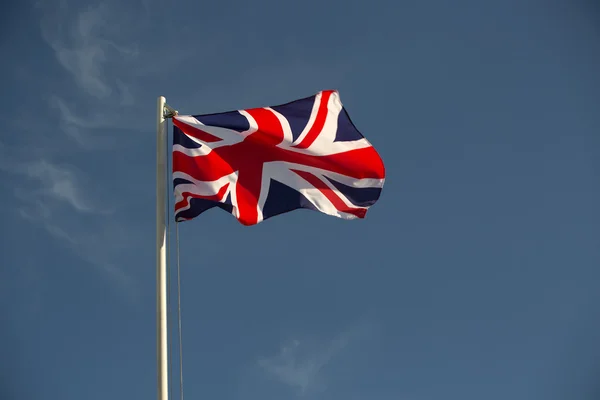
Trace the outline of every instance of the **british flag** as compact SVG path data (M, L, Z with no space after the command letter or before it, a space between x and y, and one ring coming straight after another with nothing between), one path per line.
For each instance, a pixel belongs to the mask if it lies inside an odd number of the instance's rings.
M384 163L374 148L355 127L342 104L338 91L328 90L309 97L278 106L266 107L203 115L178 115L173 118L173 140L172 159L175 206L175 217L178 222L192 219L210 208L219 207L229 212L245 225L254 225L270 217L301 208L310 209L345 219L364 218L368 209L379 199L385 178Z

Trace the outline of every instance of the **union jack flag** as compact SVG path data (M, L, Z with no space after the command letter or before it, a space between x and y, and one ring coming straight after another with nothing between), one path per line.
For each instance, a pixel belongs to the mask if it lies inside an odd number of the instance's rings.
M309 97L278 106L257 108L203 115L173 116L173 136L172 163L176 221L191 220L210 208L218 207L229 212L245 225L254 225L270 217L301 208L310 209L345 219L364 218L368 208L378 200L385 180L385 169L381 158L373 147L354 126L342 104L338 91L328 90Z

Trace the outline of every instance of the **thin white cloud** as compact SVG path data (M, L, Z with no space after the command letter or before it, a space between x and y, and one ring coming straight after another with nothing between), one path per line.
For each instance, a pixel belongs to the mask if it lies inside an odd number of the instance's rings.
M118 32L110 23L111 13L107 6L102 4L80 11L74 19L69 18L69 7L59 7L42 19L41 29L43 38L54 50L56 58L62 67L70 73L79 87L89 95L101 99L105 99L112 95L115 90L115 80L104 71L113 59L134 58L137 54L137 47L133 44L122 44L110 39L118 37Z
M323 376L323 370L342 352L356 339L366 333L370 325L366 324L361 324L339 335L332 340L324 343L305 339L301 340L297 339L291 340L282 345L278 353L270 357L266 357L258 359L258 365L268 376L293 389L300 395L305 395L311 392L326 389L326 384Z
M84 118L79 116L74 113L71 109L61 98L57 96L53 96L51 99L51 105L57 109L60 112L62 120L68 124L75 126L79 128L94 129L108 127L106 118L102 118L101 116L95 116Z
M124 226L106 217L111 212L93 203L86 194L92 190L85 184L87 180L82 172L70 165L57 163L47 159L29 160L23 157L26 152L20 153L17 147L10 147L0 142L0 171L8 174L8 178L15 181L13 193L17 201L16 213L25 220L42 228L61 245L70 250L87 263L102 273L129 295L135 293L134 284L126 269L113 263L122 254L124 246L135 243L137 236L130 227Z
M20 179L21 184L15 188L15 196L21 200L55 205L59 207L67 207L68 211L83 214L105 215L110 214L111 210L99 206L92 202L85 193L92 189L86 188L83 183L85 180L83 174L74 167L66 164L59 164L46 159L30 160L22 160L5 150L0 153L4 162L0 163L0 170L16 176L29 178L25 182ZM4 148L0 143L0 151Z
M333 354L337 349L333 347L325 350L325 353L303 349L304 344L297 340L293 341L281 347L279 353L273 357L260 359L257 364L264 369L266 373L280 381L280 382L298 390L302 395L319 383L318 376L319 371L327 364Z
M72 165L51 161L51 157L47 158L43 155L37 154L44 151L36 151L33 155L29 154L30 146L8 146L0 141L0 171L17 178L14 193L15 197L22 202L35 203L39 213L47 216L50 212L50 208L55 207L71 213L94 215L106 215L111 214L112 210L97 205L87 193L98 193L97 189L92 186L88 186L84 183L89 180L84 173ZM49 152L45 152L50 156Z
M52 237L62 245L68 248L89 264L97 269L130 296L135 294L135 285L129 274L122 268L117 267L110 259L119 247L110 237L120 236L118 231L109 232L99 230L90 232L84 228L90 221L70 226L70 233L58 223L62 214L58 213L55 208L48 205L39 199L32 199L27 193L17 193L17 197L23 201L23 206L18 208L19 215L24 219L36 225L43 227L48 233Z
M119 262L128 250L126 246L138 246L138 232L132 227L119 221L113 211L119 208L118 199L96 180L103 166L91 168L91 164L82 164L81 149L87 154L100 150L114 149L123 131L138 131L142 129L136 116L135 65L138 61L136 37L143 22L138 16L129 12L120 3L110 0L89 6L70 0L40 1L35 4L41 16L40 27L42 37L53 52L57 64L73 85L59 78L55 87L40 95L48 100L47 104L51 112L46 119L41 112L35 120L40 126L29 127L28 138L19 145L13 145L9 151L0 147L0 156L7 154L7 158L0 157L0 169L15 177L14 194L18 200L17 213L26 220L45 230L49 236L124 288L131 295L134 283L129 276L130 270ZM68 160L76 164L67 164L56 160ZM20 121L29 122L28 116L22 116ZM33 73L31 80L39 79ZM36 147L35 154L30 151Z
M117 123L120 119L109 113L101 113L101 111L97 111L93 114L82 116L78 114L63 100L57 96L50 97L50 105L52 109L57 111L60 119L60 125L64 133L81 147L86 150L102 150L110 148L114 145L115 141L113 136L105 134L112 131L116 128L122 128L121 124Z
M131 91L130 87L120 80L116 80L118 81L116 82L120 95L120 105L123 106L131 106L135 104L135 99Z
M137 18L135 24L131 24L132 14L123 11L122 4L114 1L107 1L82 9L80 3L61 0L59 6L41 2L36 7L42 11L40 26L42 38L53 51L57 62L72 80L74 91L67 85L62 85L49 96L49 107L59 119L59 130L85 150L107 150L117 146L119 135L123 129L142 130L136 115L145 111L136 104L137 94L135 88L137 67L140 62L137 42L144 20Z
M82 213L99 213L103 211L91 205L89 201L85 199L77 182L77 178L74 170L67 167L54 164L42 159L38 161L27 164L24 172L30 178L35 179L37 189L32 191L32 195L38 194L49 197L57 201L66 203L76 211Z

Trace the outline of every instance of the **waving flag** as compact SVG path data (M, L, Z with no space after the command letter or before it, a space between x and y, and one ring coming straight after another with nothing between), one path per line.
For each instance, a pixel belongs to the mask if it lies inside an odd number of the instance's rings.
M248 109L214 114L173 117L174 132L172 161L175 198L175 217L177 221L191 220L210 208L218 207L229 212L245 225L253 225L273 216L301 208L310 209L345 219L364 218L368 208L378 200L384 183L385 173L383 162L373 147L354 126L342 104L338 91L321 91L313 96L278 106Z

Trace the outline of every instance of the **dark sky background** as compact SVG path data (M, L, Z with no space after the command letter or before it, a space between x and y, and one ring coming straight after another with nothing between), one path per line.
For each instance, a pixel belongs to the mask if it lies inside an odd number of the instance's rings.
M155 307L155 103L160 94L181 113L198 114L280 104L327 89L338 89L351 118L383 157L388 175L382 196L363 221L345 221L303 210L273 218L254 227L244 227L218 208L180 226L185 396L189 399L428 400L600 400L600 227L600 162L600 7L596 1L537 0L301 1L210 2L137 0L128 3L48 1L13 3L3 11L0 27L1 71L0 202L0 399L87 399L156 398ZM178 398L178 355L173 353L173 398Z

